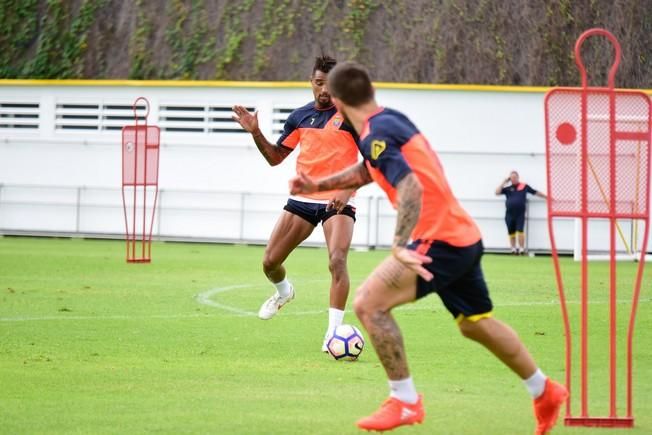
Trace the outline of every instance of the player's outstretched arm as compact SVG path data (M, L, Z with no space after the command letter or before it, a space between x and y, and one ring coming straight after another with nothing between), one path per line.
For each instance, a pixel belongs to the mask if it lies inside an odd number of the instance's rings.
M431 262L431 258L420 254L406 248L408 241L420 215L423 189L421 184L414 173L409 173L396 185L397 193L397 217L394 241L392 248L392 253L396 259L414 271L425 280L429 281L433 279L433 274L422 266Z
M547 195L540 191L537 191L535 195L536 196L541 197L539 198L547 199Z
M364 163L359 163L331 176L317 180L314 180L303 173L300 174L289 181L290 194L313 193L319 191L337 190L346 189L356 189L370 183L372 179Z
M268 163L272 166L278 165L290 154L291 150L271 143L265 138L259 127L258 118L258 112L250 113L245 107L236 104L232 109L235 115L231 116L233 120L239 123L244 130L252 134L253 139L257 147Z

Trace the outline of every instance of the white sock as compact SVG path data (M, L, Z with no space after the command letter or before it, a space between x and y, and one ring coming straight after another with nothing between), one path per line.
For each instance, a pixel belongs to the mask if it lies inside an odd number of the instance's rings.
M415 387L414 383L411 377L405 378L407 379L393 381L389 379L390 392L390 396L398 399L405 403L414 404L418 402L418 396Z
M537 368L537 369L533 375L523 381L526 387L531 396L535 399L542 395L544 391L547 378L541 370Z
M274 284L275 288L276 287L277 291L281 297L286 297L290 295L291 293L291 289L292 287L290 282L286 278L280 282Z
M334 329L338 326L342 325L345 312L336 308L329 308L329 316L328 329L326 335L330 335Z

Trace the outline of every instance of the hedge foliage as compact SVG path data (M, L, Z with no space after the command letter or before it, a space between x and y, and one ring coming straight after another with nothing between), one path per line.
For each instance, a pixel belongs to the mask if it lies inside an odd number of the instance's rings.
M399 82L537 85L573 85L579 83L572 48L580 32L592 27L606 27L617 36L623 47L623 57L618 79L619 86L652 88L652 0L540 0L332 0L324 3L311 0L67 0L0 0L0 78L98 78L270 80L306 80L315 56L323 52L334 55L339 59L354 59L368 66L375 80ZM587 44L583 57L590 70L593 83L603 83L613 53L605 41L595 40Z

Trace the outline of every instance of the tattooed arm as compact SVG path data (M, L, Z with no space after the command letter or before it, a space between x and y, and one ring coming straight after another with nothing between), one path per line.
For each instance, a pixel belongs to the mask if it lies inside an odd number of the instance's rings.
M418 179L414 173L408 173L396 186L398 199L397 208L398 212L395 233L392 249L393 256L405 266L411 269L428 282L433 279L433 274L422 265L433 262L431 258L406 248L408 242L411 234L418 220L420 214L423 189Z
M257 147L270 166L275 166L282 162L291 152L291 149L272 144L265 138L262 132L259 129L251 133Z
M364 163L359 163L357 164L329 177L321 179L317 181L317 188L319 191L323 191L339 189L356 189L370 183L372 179Z
M236 105L232 109L235 114L232 119L240 124L244 130L250 133L258 149L270 166L274 166L280 163L291 153L291 149L275 145L269 142L264 136L259 127L258 120L258 112L250 113L244 106Z
M323 191L343 189L356 189L370 183L372 179L364 163L359 163L329 177L315 181L303 173L291 179L289 183L291 194L310 193L318 191Z
M401 248L405 247L416 224L420 215L422 195L423 189L418 179L414 173L409 173L396 185L398 202L397 207L398 214L397 219L393 246Z

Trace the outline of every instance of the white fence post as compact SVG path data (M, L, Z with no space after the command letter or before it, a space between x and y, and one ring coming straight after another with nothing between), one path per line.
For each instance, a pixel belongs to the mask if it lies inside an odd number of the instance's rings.
M80 232L81 207L81 192L83 188L85 187L81 186L76 188L76 211L75 232L78 236Z

